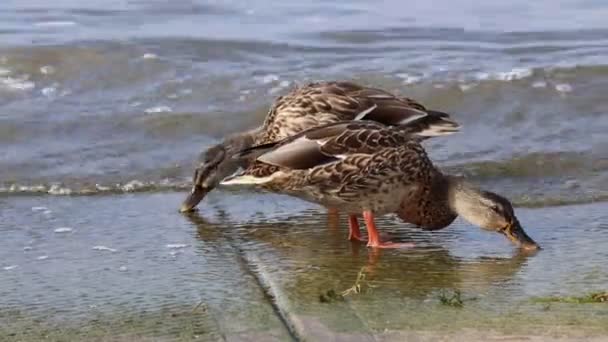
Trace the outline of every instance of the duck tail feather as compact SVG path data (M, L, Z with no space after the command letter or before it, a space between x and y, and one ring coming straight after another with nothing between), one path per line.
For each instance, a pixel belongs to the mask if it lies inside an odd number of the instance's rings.
M428 110L428 115L408 123L402 126L413 134L423 139L432 137L448 135L452 134L460 130L461 125L451 119L450 115L446 113L432 110Z
M238 174L233 176L229 176L220 182L221 185L253 185L264 184L270 182L274 178L273 175L262 177L257 177L252 175L244 174Z

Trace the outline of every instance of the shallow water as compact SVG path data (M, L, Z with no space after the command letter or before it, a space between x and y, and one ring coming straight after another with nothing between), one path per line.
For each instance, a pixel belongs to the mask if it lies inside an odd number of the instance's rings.
M608 320L608 308L605 304L547 306L533 302L535 298L584 294L607 289L608 275L605 268L608 220L604 204L594 204L518 210L519 218L530 234L545 249L535 254L526 254L517 250L501 235L481 231L459 220L450 228L433 233L402 225L390 216L379 221L382 231L395 240L415 242L416 247L410 250L371 251L360 244L347 241L345 218L337 220L320 209L282 196L245 193L212 195L210 205L197 214L186 216L176 213L172 204L180 201L181 193L80 197L19 197L3 203L2 284L0 288L0 306L4 311L52 322L81 322L107 315L193 308L202 302L210 315L208 332L281 330L281 326L258 283L260 277L276 293L274 301L291 316L315 317L333 330L351 329L363 321L368 329L428 329L517 325L510 332L524 331L546 325L553 326L568 325L576 321L580 329L604 329ZM346 302L320 304L319 297L329 291L340 293L354 286L359 272L364 274L363 293L346 296ZM442 307L438 299L443 292L461 290L465 307L459 310ZM293 213L276 214L286 207L292 208ZM73 228L66 232L55 232L58 227ZM167 319L167 326L179 323ZM10 316L3 321L13 323Z
M527 303L533 296L574 295L608 288L606 271L608 175L608 63L608 5L601 1L525 1L497 2L445 1L422 3L382 2L286 2L271 5L261 1L67 1L56 3L8 0L0 7L0 192L0 308L24 312L27 316L77 320L97 314L189 306L202 301L211 308L210 329L236 331L248 330L229 320L233 313L261 318L250 326L270 327L286 334L255 277L266 273L286 295L287 307L321 316L317 298L322 291L348 289L362 268L373 273L377 289L350 305L369 314L378 303L394 297L389 312L423 311L442 289L461 289L466 296L477 297L462 316L469 325L475 315L491 317L517 303ZM200 206L207 223L175 213L190 183L193 162L202 148L218 141L223 135L260 124L272 100L297 84L319 79L351 79L417 98L431 108L450 112L463 126L463 133L428 142L429 155L446 171L465 175L483 186L512 198L529 232L546 248L535 256L520 256L499 236L481 232L459 221L451 228L435 233L419 232L388 217L382 223L383 230L419 245L414 251L383 251L380 257L345 241L343 220L338 230L327 229L328 218L318 208L295 200L243 190L218 189ZM606 319L605 311L594 306L574 309L598 319ZM460 320L430 310L428 314L446 324ZM522 304L527 318L538 308ZM425 322L413 320L412 327L423 327Z
M608 26L603 19L608 8L602 1L549 1L476 4L468 1L407 5L392 0L375 7L363 2L341 2L330 5L320 2L288 2L270 7L261 2L187 2L173 5L163 1L62 2L54 5L36 1L9 1L0 12L0 37L0 142L5 152L0 158L0 194L87 194L186 189L197 152L227 133L259 125L272 99L297 84L316 79L353 79L414 97L433 108L451 112L464 127L462 134L429 143L434 160L508 188L521 204L578 203L607 198L607 113Z

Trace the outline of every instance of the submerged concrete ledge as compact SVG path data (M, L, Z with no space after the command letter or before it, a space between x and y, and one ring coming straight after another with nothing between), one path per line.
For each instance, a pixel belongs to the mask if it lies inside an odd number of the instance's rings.
M608 280L604 258L597 255L607 244L604 206L594 205L520 210L521 221L531 226L530 232L546 249L534 255L520 253L499 236L483 233L460 222L441 232L424 232L386 216L378 221L384 233L397 240L415 242L415 249L396 251L373 251L360 244L346 241L345 217L327 216L324 210L287 200L274 201L274 197L265 198L264 207L249 207L261 194L244 195L237 201L220 197L195 215L185 216L167 208L167 203L179 203L180 194L142 194L116 197L17 198L7 202L3 224L0 259L0 341L163 341L167 340L242 341L490 341L494 340L567 341L599 341L608 336L608 304L600 303L543 302L534 299L545 297L574 296L604 290ZM45 206L50 215L31 209ZM69 231L57 234L58 227L70 227Z

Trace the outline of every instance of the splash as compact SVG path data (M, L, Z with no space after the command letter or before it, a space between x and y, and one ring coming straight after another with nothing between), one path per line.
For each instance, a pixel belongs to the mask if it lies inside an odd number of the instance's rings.
M99 246L93 246L92 249L98 251L103 251L112 252L117 252L117 250L116 249L101 245L97 245Z
M167 244L166 247L170 249L182 249L187 247L190 245L184 244Z
M61 228L57 228L53 231L56 233L68 233L73 232L73 229L68 227L59 227Z
M144 110L145 113L150 114L161 113L165 113L172 112L173 110L171 107L162 105L161 106L157 106L148 108Z
M0 78L0 88L4 88L11 91L27 91L31 90L35 88L35 83L29 80L29 75L23 75L19 77L8 77Z
M57 28L61 27L65 27L76 26L77 24L76 22L72 21L45 21L43 22L38 22L34 24L35 26L40 27L57 27Z

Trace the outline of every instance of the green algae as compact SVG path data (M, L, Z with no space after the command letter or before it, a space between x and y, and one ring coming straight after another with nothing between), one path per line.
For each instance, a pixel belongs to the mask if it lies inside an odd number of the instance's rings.
M207 313L200 310L194 311L190 308L181 308L179 309L165 309L152 312L147 312L120 314L102 314L95 317L78 322L59 322L52 317L34 317L20 311L14 310L0 311L0 341L77 341L81 340L92 341L143 341L155 339L168 339L180 341L195 340L221 340L221 335Z
M461 297L461 293L459 290L455 290L450 296L446 291L442 291L439 296L439 300L442 305L447 306L458 308L462 308L464 306L464 302L462 298Z
M533 302L540 303L567 303L578 304L601 303L608 303L608 291L603 291L601 292L594 292L581 296L560 296L542 297L532 298Z

